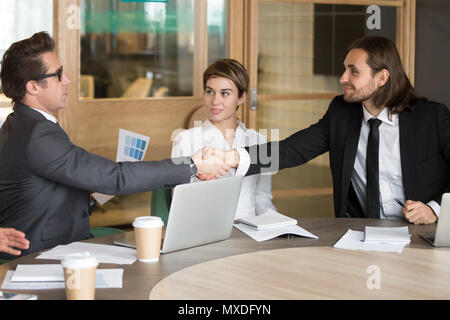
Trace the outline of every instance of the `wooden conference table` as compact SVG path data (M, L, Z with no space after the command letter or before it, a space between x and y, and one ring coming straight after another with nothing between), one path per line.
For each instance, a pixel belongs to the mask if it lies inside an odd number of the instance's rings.
M238 230L234 228L230 239L210 244L162 255L159 262L147 264L137 261L131 265L100 264L99 268L124 268L123 289L96 289L96 299L265 299L450 299L450 248L433 248L420 237L419 233L434 232L437 225L410 225L397 221L390 221L366 219L306 218L299 220L299 225L320 238L314 239L300 237L290 238L277 238L262 242L257 242ZM402 226L409 225L411 243L401 254L337 249L331 247L350 229L363 232L365 226ZM18 264L47 264L60 263L55 260L36 260L37 253L11 261L0 267L0 281L2 282L7 270L14 270ZM37 294L39 299L65 299L64 289L54 290L22 291ZM123 234L87 240L92 243L109 244Z

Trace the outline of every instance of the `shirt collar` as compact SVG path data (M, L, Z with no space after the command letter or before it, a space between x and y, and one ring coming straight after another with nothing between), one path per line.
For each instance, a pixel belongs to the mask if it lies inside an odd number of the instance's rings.
M30 108L42 114L47 120L51 121L56 124L57 124L57 120L53 115L38 109L31 107Z
M204 121L203 126L204 129L214 129L219 130L216 126L209 121L209 119L208 119ZM247 130L244 124L239 120L237 120L238 125L237 125L236 129L236 133L240 131L244 131L245 132Z
M391 114L391 120L389 117L388 108L385 107L378 115L376 118L377 118L383 122L392 126L396 125L398 122L398 114ZM365 108L363 105L363 111L364 119L367 123L371 118L374 118Z

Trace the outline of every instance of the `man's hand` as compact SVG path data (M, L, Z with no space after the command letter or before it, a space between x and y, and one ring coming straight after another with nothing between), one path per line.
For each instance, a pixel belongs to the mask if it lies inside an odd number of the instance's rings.
M12 228L0 228L0 251L13 255L20 255L22 252L13 248L25 249L29 249L29 241L25 238L25 234Z
M429 224L433 223L437 221L437 217L431 207L419 201L407 200L403 209L403 213L408 222L416 224Z
M218 152L211 151L210 149L215 150L209 147L205 147L197 152L192 156L192 159L197 168L197 177L203 180L208 180L221 177L225 175L230 170L230 166L226 164L223 156L223 152L218 151Z
M203 148L203 158L206 159L210 157L218 157L222 159L229 167L234 167L234 168L238 167L239 163L239 155L238 151L234 149L228 151L220 150L222 149L208 148Z

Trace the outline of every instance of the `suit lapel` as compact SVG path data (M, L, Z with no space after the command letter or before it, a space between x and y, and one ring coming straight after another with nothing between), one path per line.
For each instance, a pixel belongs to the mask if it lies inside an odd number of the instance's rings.
M362 107L363 106L359 105L359 109L356 105L351 107L357 108L357 110L351 111L349 116L350 120L348 123L347 131L345 137L345 142L343 158L342 164L341 191L341 206L347 203L349 185L354 166L360 134L362 120L363 116Z
M407 200L409 198L408 191L413 182L412 180L414 176L413 168L415 161L410 157L415 154L414 138L415 130L414 112L406 110L399 114L399 124L400 146L400 153L402 173L403 182L403 186L405 194Z

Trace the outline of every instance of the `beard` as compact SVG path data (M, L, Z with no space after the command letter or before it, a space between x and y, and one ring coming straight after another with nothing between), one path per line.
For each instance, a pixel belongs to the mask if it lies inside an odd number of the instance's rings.
M346 92L343 97L345 101L351 103L362 102L370 100L375 94L377 90L378 89L365 87L357 90L352 85L348 84L343 84L343 86L350 87L352 91L350 92Z

